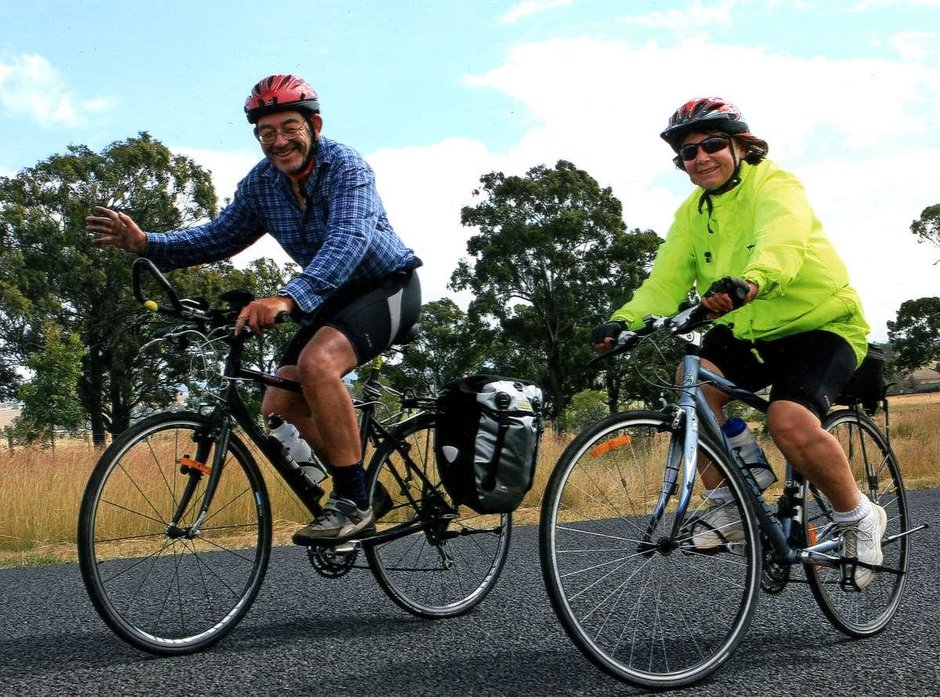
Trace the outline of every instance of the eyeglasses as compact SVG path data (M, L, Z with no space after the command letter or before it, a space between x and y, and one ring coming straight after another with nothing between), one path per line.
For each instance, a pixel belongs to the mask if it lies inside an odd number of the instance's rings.
M730 143L730 138L723 136L713 136L696 143L690 143L681 147L679 151L679 155L683 161L689 161L696 158L700 147L706 154L714 154L728 147Z
M278 135L282 136L287 140L293 140L300 136L306 130L302 124L298 126L288 126L281 129L276 129L272 128L259 131L256 135L257 139L264 145L270 145L274 143Z

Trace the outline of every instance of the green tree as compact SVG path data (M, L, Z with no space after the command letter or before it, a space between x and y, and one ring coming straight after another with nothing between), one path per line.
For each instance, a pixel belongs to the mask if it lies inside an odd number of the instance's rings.
M0 178L0 341L9 362L21 365L48 344L47 328L53 326L60 336L78 335L85 350L78 387L79 399L89 418L95 444L103 444L106 431L117 432L125 429L140 398L147 399L147 391L137 389L149 373L153 380L158 375L137 353L145 323L130 293L130 257L116 249L92 250L84 228L84 218L99 204L128 213L146 230L167 231L186 227L216 215L215 195L209 174L187 157L176 156L147 133L113 143L97 154L85 146L69 146L67 154L57 154L11 177Z
M582 390L574 395L561 417L561 430L573 433L577 433L606 416L609 412L606 392L599 390Z
M181 342L158 342L147 354L147 359L154 362L147 374L141 375L136 386L139 406L153 408L163 407L175 398L180 385L185 385L192 398L199 400L203 389L216 383L226 345L220 342L213 343L214 351L204 351L207 345L195 338ZM237 290L246 291L256 298L272 296L296 274L296 266L292 264L281 266L270 258L260 258L250 262L244 269L237 269L228 261L176 270L168 275L180 297L200 301L210 307L223 307L218 297L226 291ZM244 366L271 373L276 371L279 359L298 326L288 322L267 330L246 342L242 358ZM242 396L250 410L259 414L263 392L262 386L247 382L242 384ZM166 319L153 315L151 331L166 323ZM151 297L158 298L156 289Z
M893 348L896 353L895 366L900 372L910 372L940 358L940 297L925 297L914 300L905 301L900 307L895 321L887 323L889 337Z
M593 354L588 341L590 329L626 300L645 275L660 240L652 231L626 230L620 202L587 173L562 159L552 169L543 165L532 168L523 176L507 176L497 171L481 176L481 187L472 192L483 200L462 210L461 222L479 229L469 240L466 248L474 265L463 259L451 278L451 288L471 291L476 295L468 309L469 319L495 331L495 338L487 336L494 369L538 381L546 390L548 415L558 417L575 393L592 385L596 369L586 366ZM609 368L607 381L616 380L620 367Z
M81 372L82 356L84 352L80 339L75 333L63 334L53 322L49 320L43 328L45 346L27 359L26 366L32 373L32 378L21 387L18 395L24 405L17 421L17 434L28 442L40 442L54 445L55 431L57 427L73 433L85 425L85 414L77 397L77 387Z
M921 242L925 241L932 244L937 247L940 247L940 204L935 204L924 209L921 214L919 219L912 222L911 229L912 233L919 237Z
M445 384L463 375L479 372L485 364L486 344L480 336L485 330L469 320L466 314L452 300L446 298L427 303L422 307L418 335L402 352L402 359L395 367L389 366L389 375L394 376L391 383L398 389L411 389L422 394L432 394Z

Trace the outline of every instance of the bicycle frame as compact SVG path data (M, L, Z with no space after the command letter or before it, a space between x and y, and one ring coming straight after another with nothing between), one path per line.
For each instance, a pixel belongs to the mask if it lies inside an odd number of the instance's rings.
M718 443L722 444L730 460L742 474L754 503L760 527L770 540L782 562L789 564L808 562L835 566L839 564L839 558L829 554L838 548L838 542L830 540L802 549L792 547L789 541L793 520L798 516L803 503L802 499L803 479L787 460L785 474L785 493L791 500L790 515L781 520L767 502L749 470L741 466L732 455L718 422L699 387L704 383L708 383L765 414L769 406L768 401L703 367L699 353L702 337L702 332L694 330L682 336L686 341L686 350L682 362L682 377L678 389L679 395L674 407L676 411L675 426L682 425L681 468L675 440L670 449L661 495L651 518L650 530L656 527L676 489L678 473L682 471L682 481L678 491L677 510L671 535L676 538L685 520L685 515L691 501L697 471L699 432L702 427Z
M245 405L237 389L238 381L250 381L300 394L303 389L298 381L240 366L244 336L232 339L223 374L223 386L212 412L213 434L207 434L208 441L215 440L216 446L199 512L193 525L185 531L177 527L189 505L197 484L205 472L198 467L190 467L190 481L181 498L176 514L169 526L172 536L196 537L199 533L199 527L206 517L223 470L225 454L233 423L239 425L272 465L289 487L314 516L319 514L323 490L306 479L297 465L284 458L280 442L263 431L257 424ZM360 411L360 440L363 454L369 442L377 444L394 437L392 428L388 428L375 419L376 400L381 393L377 381L382 359L376 359L371 366L371 374L364 391L365 400L354 400L354 407ZM411 534L416 527L427 528L430 521L420 520L402 524L357 540L360 544L378 544ZM401 445L398 449L410 473L423 481L428 487L432 486L420 468L411 463L406 446ZM420 406L415 398L413 403L406 401L406 406ZM208 443L200 443L200 449L208 451ZM201 459L197 450L196 462L204 462L204 453Z

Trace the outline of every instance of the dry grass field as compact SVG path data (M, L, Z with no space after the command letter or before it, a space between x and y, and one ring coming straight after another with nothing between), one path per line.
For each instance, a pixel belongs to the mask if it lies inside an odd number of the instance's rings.
M0 449L0 566L69 562L76 560L76 527L82 494L99 452L82 442L65 442L50 450L19 448L14 450ZM940 393L895 397L891 399L891 443L902 467L908 490L940 486ZM544 437L535 485L514 518L517 524L535 524L538 520L540 500L553 466L571 437L558 437L549 432ZM306 521L305 511L282 482L271 473L265 472L275 520L275 533L278 543L286 543L293 529ZM780 457L765 443L774 466L780 465Z

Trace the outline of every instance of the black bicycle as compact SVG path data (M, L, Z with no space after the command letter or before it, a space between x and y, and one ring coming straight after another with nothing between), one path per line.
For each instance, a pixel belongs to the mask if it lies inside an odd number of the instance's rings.
M610 416L587 428L568 446L555 467L543 499L540 527L540 553L544 581L555 611L571 639L592 662L618 679L647 688L672 688L701 680L724 663L745 635L761 589L778 594L791 580L808 583L820 608L833 625L852 637L872 636L885 628L899 607L908 575L911 533L928 527L911 525L900 468L890 445L888 407L882 386L873 406L869 396L843 395L848 407L828 413L822 426L840 441L861 490L887 511L888 527L882 542L884 558L872 583L860 593L840 556L841 532L833 520L831 502L788 464L778 500L768 503L748 469L737 463L699 387L706 382L764 413L767 401L702 367L698 352L705 313L698 305L666 318L648 318L642 330L620 334L619 354L642 342L657 348L658 341L679 336L685 343L681 384L676 385L669 365L654 379L677 399L659 411L627 411ZM705 517L710 495L702 481L706 478L725 483L720 524ZM869 417L879 405L884 411L884 433ZM637 368L649 378L649 363Z
M186 339L203 369L197 387L207 396L203 408L161 412L140 420L113 441L96 464L83 496L78 527L78 550L83 581L98 613L118 636L145 651L166 655L190 653L206 648L223 638L247 613L263 582L272 546L272 517L266 480L248 444L252 443L314 517L320 512L325 490L309 481L275 438L265 433L247 409L236 387L244 381L300 392L300 384L242 366L242 352L251 332L234 333L237 314L253 298L241 290L221 295L225 308L210 308L203 302L180 298L166 278L147 259L137 259L133 267L134 296L146 307L176 322L153 341ZM324 576L341 577L354 567L360 550L383 591L402 609L425 618L457 617L480 603L495 585L507 556L511 533L511 514L482 515L454 504L440 482L433 453L434 399L399 393L379 382L380 359L373 363L361 399L353 400L359 412L363 453L371 452L366 476L377 521L375 529L353 540L323 544L306 549L312 566ZM167 303L147 299L141 289L144 273L156 280ZM393 396L400 408L396 415L380 419L377 410L383 392Z

